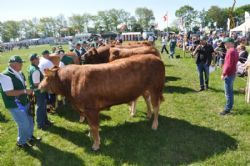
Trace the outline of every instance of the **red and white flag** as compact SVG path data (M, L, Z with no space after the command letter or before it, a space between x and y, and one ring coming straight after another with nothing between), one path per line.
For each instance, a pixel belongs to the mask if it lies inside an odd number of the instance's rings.
M163 17L163 21L166 22L168 21L168 13L166 11L166 13Z

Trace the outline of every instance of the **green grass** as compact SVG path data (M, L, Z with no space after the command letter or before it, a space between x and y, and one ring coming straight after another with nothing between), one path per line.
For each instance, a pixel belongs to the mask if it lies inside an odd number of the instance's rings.
M186 54L186 58L183 58L182 51L178 50L176 54L181 54L182 59L168 59L166 53L163 56L166 68L166 82L164 92L165 101L161 104L159 122L159 127L157 131L151 130L152 120L146 120L146 105L140 97L137 107L137 115L133 118L130 117L127 105L114 106L110 111L103 111L101 114L101 125L100 129L101 143L101 150L98 152L91 152L92 141L88 136L88 125L78 123L79 115L73 111L69 105L59 107L56 115L49 115L49 118L55 122L54 126L47 131L42 131L35 129L35 135L42 136L43 140L31 150L27 151L19 150L15 145L17 134L16 126L9 113L3 106L2 100L0 100L0 165L8 166L17 165L51 165L108 165L136 165L140 166L183 165L250 165L250 106L245 103L244 96L240 91L246 84L246 80L241 78L236 78L234 87L235 91L235 108L232 115L222 117L218 115L225 103L225 99L223 87L223 83L220 79L221 70L218 69L210 75L210 90L198 93L195 91L200 88L194 60ZM40 53L44 49L50 49L48 45L31 48L28 50L18 50L0 55L0 71L6 67L10 55L19 54L27 60L28 54L35 52ZM26 70L28 63L24 64L24 70Z

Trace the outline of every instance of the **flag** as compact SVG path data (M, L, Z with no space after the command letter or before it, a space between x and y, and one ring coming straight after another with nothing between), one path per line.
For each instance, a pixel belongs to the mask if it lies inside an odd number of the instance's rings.
M168 21L168 13L166 11L166 13L163 17L163 21L166 22Z

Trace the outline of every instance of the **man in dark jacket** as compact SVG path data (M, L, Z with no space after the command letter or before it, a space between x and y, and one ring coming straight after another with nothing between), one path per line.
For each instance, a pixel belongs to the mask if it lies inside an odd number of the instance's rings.
M213 47L206 42L206 37L204 36L203 35L200 39L200 45L198 45L193 54L196 55L196 61L197 67L199 74L200 85L200 89L199 91L207 90L209 86L209 67L211 63L212 59L212 55L214 51ZM203 72L205 76L205 86L204 83Z

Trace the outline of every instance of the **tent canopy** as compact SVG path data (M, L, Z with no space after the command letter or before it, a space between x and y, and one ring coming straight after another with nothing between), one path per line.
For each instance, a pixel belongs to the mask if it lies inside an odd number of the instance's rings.
M235 28L230 30L231 34L233 32L239 32L240 31L244 33L242 34L245 34L250 31L250 19L248 19L244 22L246 23L241 24L240 26L236 27Z

